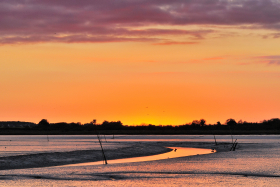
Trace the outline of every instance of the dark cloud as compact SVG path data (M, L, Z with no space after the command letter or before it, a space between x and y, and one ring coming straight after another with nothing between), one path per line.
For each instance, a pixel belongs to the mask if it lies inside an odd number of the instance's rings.
M195 39L203 39L205 36L214 31L208 30L199 30L161 29L157 26L183 26L195 24L196 25L224 25L237 26L250 24L269 29L280 30L280 1L272 0L173 0L105 0L103 1L95 0L9 0L0 1L0 43L43 42L106 42L129 41L151 41L164 39L169 35L182 35L187 36L187 41ZM158 29L146 29L152 27Z

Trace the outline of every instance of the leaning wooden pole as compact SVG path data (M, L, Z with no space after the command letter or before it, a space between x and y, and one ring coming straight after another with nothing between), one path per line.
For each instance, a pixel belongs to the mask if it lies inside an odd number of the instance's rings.
M217 143L215 135L214 134L215 145L217 145Z
M239 142L236 142L233 148L233 151L235 151L236 147L238 143Z
M231 148L230 151L235 151L235 150L237 143L237 138L234 143L233 143Z
M101 148L103 156L103 157L105 164L107 164L107 160L103 149L101 141L99 135L97 135L97 137L99 141Z

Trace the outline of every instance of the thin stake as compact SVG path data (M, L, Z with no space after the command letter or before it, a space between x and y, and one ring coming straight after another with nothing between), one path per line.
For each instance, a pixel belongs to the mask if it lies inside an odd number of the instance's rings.
M235 148L237 144L237 138L234 143L233 143L231 148L230 151L235 151Z
M235 151L236 147L238 143L239 142L236 142L233 148L233 151Z
M215 145L217 145L216 139L214 134Z
M105 164L107 164L106 156L105 155L102 145L99 135L97 135L97 137L99 141L101 148L104 160Z

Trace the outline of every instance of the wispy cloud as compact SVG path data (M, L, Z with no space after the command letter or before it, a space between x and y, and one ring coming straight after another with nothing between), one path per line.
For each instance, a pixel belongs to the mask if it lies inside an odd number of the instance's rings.
M10 43L56 42L109 42L132 41L148 41L160 43L164 43L167 36L186 36L185 43L191 42L196 39L203 39L214 30L196 30L172 29L173 26L200 25L224 25L237 26L249 24L264 28L280 31L280 2L275 0L236 0L232 1L226 0L139 0L106 0L102 1L94 0L81 0L77 1L67 0L11 0L0 2L0 40L1 44ZM156 26L169 26L171 29L158 29ZM146 29L149 27L155 27L152 29Z
M276 55L272 56L262 56L254 57L258 59L260 63L262 63L270 65L280 65L280 57L279 55Z
M169 42L155 43L152 45L160 45L164 46L169 45L187 45L198 44L198 42L177 42L173 41L175 42Z
M278 33L274 33L266 34L262 36L264 39L270 38L274 38L275 39L280 38L280 32Z

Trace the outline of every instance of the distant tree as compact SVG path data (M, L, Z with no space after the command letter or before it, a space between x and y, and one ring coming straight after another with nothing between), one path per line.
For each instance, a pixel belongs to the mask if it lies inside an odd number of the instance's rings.
M233 127L236 126L237 122L233 119L231 118L227 120L226 121L226 125L231 126L229 127Z
M200 123L201 122L197 120L193 120L191 124L193 126L198 126Z
M153 130L157 129L156 125L150 124L147 126L148 131L149 130Z
M96 120L94 120L89 123L87 123L83 125L84 129L89 130L89 131L96 130L97 129Z
M50 126L50 125L47 119L42 119L38 124L38 128L44 129L48 129Z
M193 120L191 124L191 128L194 129L198 129L200 126L200 121L198 120Z
M238 124L243 124L243 122L244 121L240 120L239 119Z
M102 126L105 127L109 126L110 122L105 120L104 122L103 120Z
M120 122L122 121L116 121L118 122L113 121L109 122L105 120L102 124L101 127L102 125L102 129L107 130L114 130L121 129L123 126L124 125Z
M216 124L217 126L221 126L221 124L219 120Z
M278 118L273 118L267 121L266 129L280 129L280 119Z
M96 119L94 119L90 122L94 125L96 125Z
M75 122L71 123L67 126L69 126L69 129L74 130L80 130L82 126L80 122L74 123Z
M204 119L200 119L200 126L203 126L201 127L205 126L206 122L206 120Z

